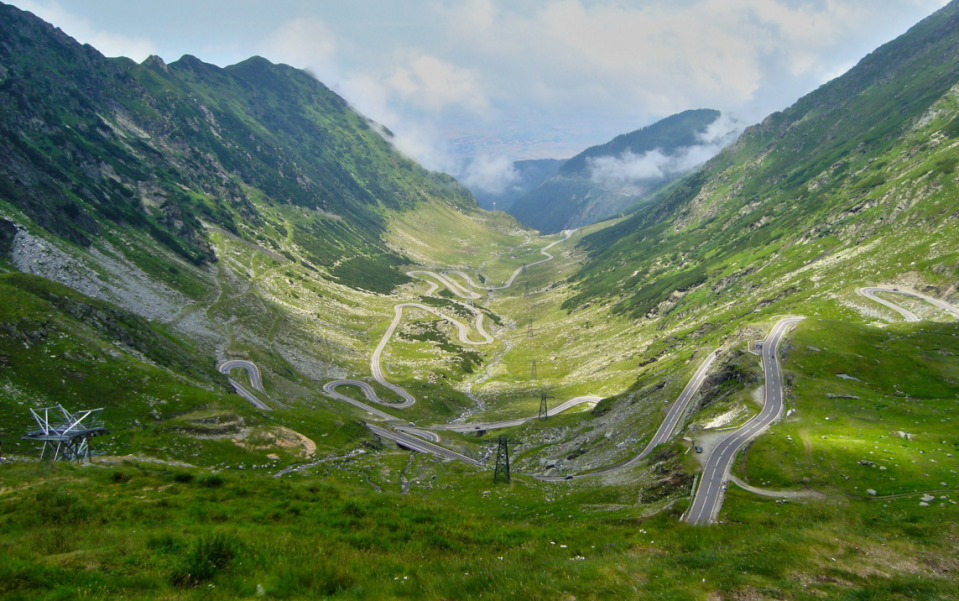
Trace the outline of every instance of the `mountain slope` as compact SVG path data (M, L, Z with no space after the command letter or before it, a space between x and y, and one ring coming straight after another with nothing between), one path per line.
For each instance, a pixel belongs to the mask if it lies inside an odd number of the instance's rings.
M618 136L606 144L590 147L567 161L560 169L560 173L565 176L583 176L590 170L590 160L610 156L618 156L627 152L637 155L658 149L667 155L678 149L697 145L700 141L697 135L702 133L721 116L721 112L711 109L686 110L668 117L648 126L632 132Z
M525 241L526 231L507 214L481 211L468 191L446 175L428 172L393 148L387 130L363 117L306 72L256 58L222 69L188 56L168 65L155 56L138 65L127 59L107 59L28 13L0 3L0 273L17 271L45 278L144 319L191 347L189 357L212 364L236 357L257 362L268 390L282 406L319 395L323 382L342 376L368 377L372 332L391 317L395 294L416 292L403 268L414 263L474 267ZM98 397L66 378L63 393L72 403L95 405ZM59 397L33 380L22 386L35 404L53 405ZM350 412L344 407L305 410L314 424ZM466 403L469 398L444 383L443 403ZM439 364L452 354L439 351L428 358ZM246 403L233 394L223 393L231 402Z
M440 201L470 212L476 206L469 193L447 177L429 173L395 151L371 123L307 73L257 57L222 70L188 55L168 66L155 56L138 65L127 59L108 59L30 15L6 4L0 9L0 196L46 230L85 247L109 225L143 232L196 265L213 259L203 222L248 239L271 226L262 206L300 207L314 211L314 217L291 231L293 242L319 236L329 241L322 252L307 253L313 265L346 273L352 260L365 260L365 269L379 271L386 288L404 281L392 267L404 259L381 243L388 222L384 211L404 211L424 202Z
M831 276L839 285L897 279L939 288L939 294L955 294L957 239L956 167L959 163L957 145L959 57L959 5L952 3L862 60L855 68L798 101L795 105L746 130L739 140L644 211L584 240L593 260L576 277L579 293L566 302L567 309L598 297L615 299L616 310L636 318L665 314L678 320L702 307L724 307L737 317L771 305L787 308L817 295L817 283Z
M703 143L703 136L711 124L717 122L721 114L716 110L702 109L682 112L636 131L618 136L608 143L589 148L564 163L557 174L518 199L508 211L522 222L547 234L596 222L615 215L635 205L692 167L679 158L682 153Z

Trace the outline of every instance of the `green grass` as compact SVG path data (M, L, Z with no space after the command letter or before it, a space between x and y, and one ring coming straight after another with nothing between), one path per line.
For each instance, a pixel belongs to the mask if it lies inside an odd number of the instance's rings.
M774 487L817 486L846 497L869 499L866 490L873 489L880 496L944 489L959 492L959 464L953 456L959 455L959 443L954 424L954 411L959 395L959 370L953 357L959 353L959 328L953 324L907 324L881 329L838 322L806 321L795 335L783 366L793 383L787 406L796 413L751 447L743 474L752 483L762 482ZM852 376L861 381L840 379L837 374ZM861 460L875 465L860 465Z

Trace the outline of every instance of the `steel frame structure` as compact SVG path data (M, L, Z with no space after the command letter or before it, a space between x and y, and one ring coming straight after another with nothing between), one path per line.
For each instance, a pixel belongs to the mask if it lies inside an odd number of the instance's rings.
M21 439L42 442L41 460L46 453L48 445L54 446L53 460L63 459L69 461L89 461L91 456L90 439L100 435L109 434L100 419L103 409L82 410L72 414L58 404L54 407L42 408L37 410L29 409L40 429L27 432Z
M493 483L502 482L509 485L511 482L509 453L508 447L509 440L506 436L499 436L498 441L497 455L493 478Z

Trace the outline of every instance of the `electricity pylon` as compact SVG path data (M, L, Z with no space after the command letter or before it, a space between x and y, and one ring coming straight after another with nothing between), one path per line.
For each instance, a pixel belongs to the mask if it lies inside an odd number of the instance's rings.
M527 331L527 338L534 338L533 320L530 316Z
M508 445L509 442L507 436L500 436L498 439L498 445L497 456L493 479L493 484L502 481L510 485L510 469Z
M472 279L470 277L468 280L468 290L469 292L467 302L468 306L472 308L474 307L474 296L472 283Z
M109 433L100 420L103 409L86 410L71 414L61 406L29 410L40 429L27 432L21 439L42 442L41 460L45 454L48 444L54 447L53 460L60 459L82 461L89 461L91 456L90 439Z
M537 379L538 378L537 373L537 369L536 360L531 360L530 379L531 382Z
M555 398L554 396L548 395L547 389L542 389L540 397L539 420L546 420L548 417L548 407L547 400Z

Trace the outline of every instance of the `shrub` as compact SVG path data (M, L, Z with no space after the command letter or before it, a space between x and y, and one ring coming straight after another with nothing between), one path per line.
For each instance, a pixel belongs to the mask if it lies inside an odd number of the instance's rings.
M238 554L239 546L235 538L229 537L221 533L217 533L210 536L204 536L196 540L189 550L181 559L171 575L171 583L178 587L185 587L194 586L213 577L229 568Z
M202 477L199 481L199 484L204 487L211 488L218 488L222 486L224 482L223 478L216 474L213 474Z
M180 483L184 483L184 484L192 482L194 478L193 474L188 473L184 472L179 472L181 473L176 473L173 477L174 481Z

